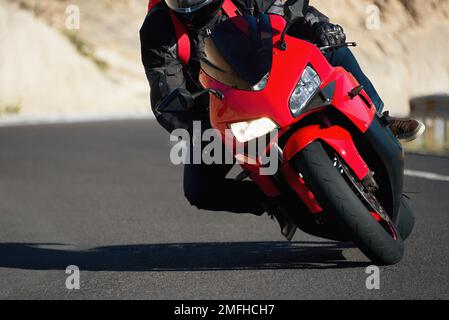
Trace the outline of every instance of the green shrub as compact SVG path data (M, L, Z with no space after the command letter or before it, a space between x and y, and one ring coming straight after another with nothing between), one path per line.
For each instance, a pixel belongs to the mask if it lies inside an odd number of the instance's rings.
M96 65L101 71L106 71L109 67L106 61L100 59L95 56L95 52L94 49L84 42L75 32L68 30L64 30L63 33L74 47L75 47L79 54L93 61Z
M20 113L22 109L22 106L20 102L16 102L18 103L8 104L4 104L0 103L0 116L5 115L16 115Z

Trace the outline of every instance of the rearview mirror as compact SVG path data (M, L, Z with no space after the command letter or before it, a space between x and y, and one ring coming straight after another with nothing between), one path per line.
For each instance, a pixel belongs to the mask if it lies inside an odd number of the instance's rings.
M287 47L285 40L285 37L288 31L295 23L299 19L304 17L304 13L308 6L310 0L288 0L284 5L284 18L287 23L282 33L280 43L280 49L286 51Z

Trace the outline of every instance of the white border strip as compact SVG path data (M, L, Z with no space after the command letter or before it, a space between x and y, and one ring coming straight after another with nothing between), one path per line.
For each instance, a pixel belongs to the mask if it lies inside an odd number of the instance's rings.
M71 114L61 115L39 116L21 116L0 118L0 127L26 126L31 125L65 124L76 123L102 122L122 120L127 120L154 119L154 116L150 113L110 113L108 114Z
M419 178L436 181L449 182L449 176L441 175L436 173L421 171L409 170L405 170L405 175L412 177Z

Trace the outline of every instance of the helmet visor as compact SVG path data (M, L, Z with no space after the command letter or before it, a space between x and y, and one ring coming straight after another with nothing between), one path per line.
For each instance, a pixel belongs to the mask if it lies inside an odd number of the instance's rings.
M196 11L213 2L215 0L165 0L169 8L176 12L181 13L191 13Z

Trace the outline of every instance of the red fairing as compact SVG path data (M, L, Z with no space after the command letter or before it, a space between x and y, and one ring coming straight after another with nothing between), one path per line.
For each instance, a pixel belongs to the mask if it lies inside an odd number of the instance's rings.
M315 214L323 212L322 208L317 201L314 195L307 186L303 178L298 175L291 167L288 162L282 166L281 171L284 177L288 183L304 203L308 209L311 213Z
M281 33L285 25L285 21L281 16L273 15L271 21L273 32L273 64L267 84L264 90L258 92L239 90L225 85L207 75L204 71L200 71L200 81L203 87L218 89L223 93L225 98L221 100L212 95L211 100L211 109L215 111L211 113L211 122L214 127L220 130L225 130L227 124L264 117L268 117L276 122L280 128L286 128L308 116L307 113L295 119L288 109L289 101L295 87L301 76L299 70L303 70L310 63L322 79L321 89L325 87L331 82L336 81L336 88L332 105L343 113L364 133L367 129L375 114L375 108L367 106L359 96L351 100L348 95L351 90L359 85L352 75L341 68L332 67L317 47L310 43L287 36L288 51L279 50L279 44ZM298 56L298 52L303 53Z
M286 24L282 16L272 15L270 19L273 32L273 61L268 81L264 89L260 91L245 91L230 87L207 75L204 71L200 71L200 81L203 87L215 89L223 93L224 98L220 99L214 95L210 96L210 114L212 126L224 135L230 124L257 119L265 117L274 121L279 127L279 136L292 131L294 124L302 121L313 113L319 113L328 108L334 108L344 114L362 133L367 131L375 115L375 108L366 93L362 91L363 99L358 96L351 99L348 94L359 85L352 75L341 68L332 67L318 48L311 43L287 36L287 50L283 51L280 47L280 38ZM307 207L311 213L318 213L323 211L313 194L298 174L292 168L289 162L292 158L312 142L318 140L322 141L334 150L348 165L359 179L365 178L370 170L358 151L349 132L342 127L332 126L327 128L316 125L309 125L296 130L291 135L284 148L283 162L280 171L281 175ZM335 83L335 91L330 105L317 108L295 118L290 111L289 104L290 98L307 65L311 65L317 72L322 82L321 89L325 89L330 83ZM282 194L271 176L260 176L260 160L255 164L243 164L244 169L250 173L253 180L267 196L276 197ZM246 30L245 21L236 19L232 21L242 30ZM234 150L235 141L224 141L230 150ZM249 162L249 158L244 155L235 155L239 160Z
M211 97L211 109L216 111L211 113L211 121L213 126L218 129L222 130L226 128L227 124L237 122L265 117L275 120L278 125L282 128L287 127L299 120L293 117L288 108L290 97L294 89L295 85L299 80L302 75L297 70L303 70L310 60L319 73L320 64L326 65L321 72L326 78L333 72L329 64L320 52L312 45L304 41L292 41L289 45L289 50L285 51L278 50L278 45L281 33L285 25L284 19L279 16L273 16L271 19L274 35L273 40L273 63L268 82L264 90L258 92L239 90L229 87L210 77L202 71L200 75L200 80L203 86L220 90L224 94L225 98L221 100ZM305 52L304 56L298 54L298 52Z
M363 90L361 93L370 105L366 105L362 98L358 96L352 99L350 98L348 93L353 89L360 85L351 74L342 68L336 67L333 71L327 83L334 81L336 82L336 88L333 100L332 100L331 104L341 112L363 133L367 131L376 113L376 110L368 95Z
M362 180L369 174L369 168L359 153L355 145L349 132L342 128L336 126L328 128L322 128L318 125L313 125L302 128L294 133L290 138L284 150L284 159L289 160L295 156L300 151L305 148L314 141L319 140L323 141L339 154L339 156L348 164L359 179Z

